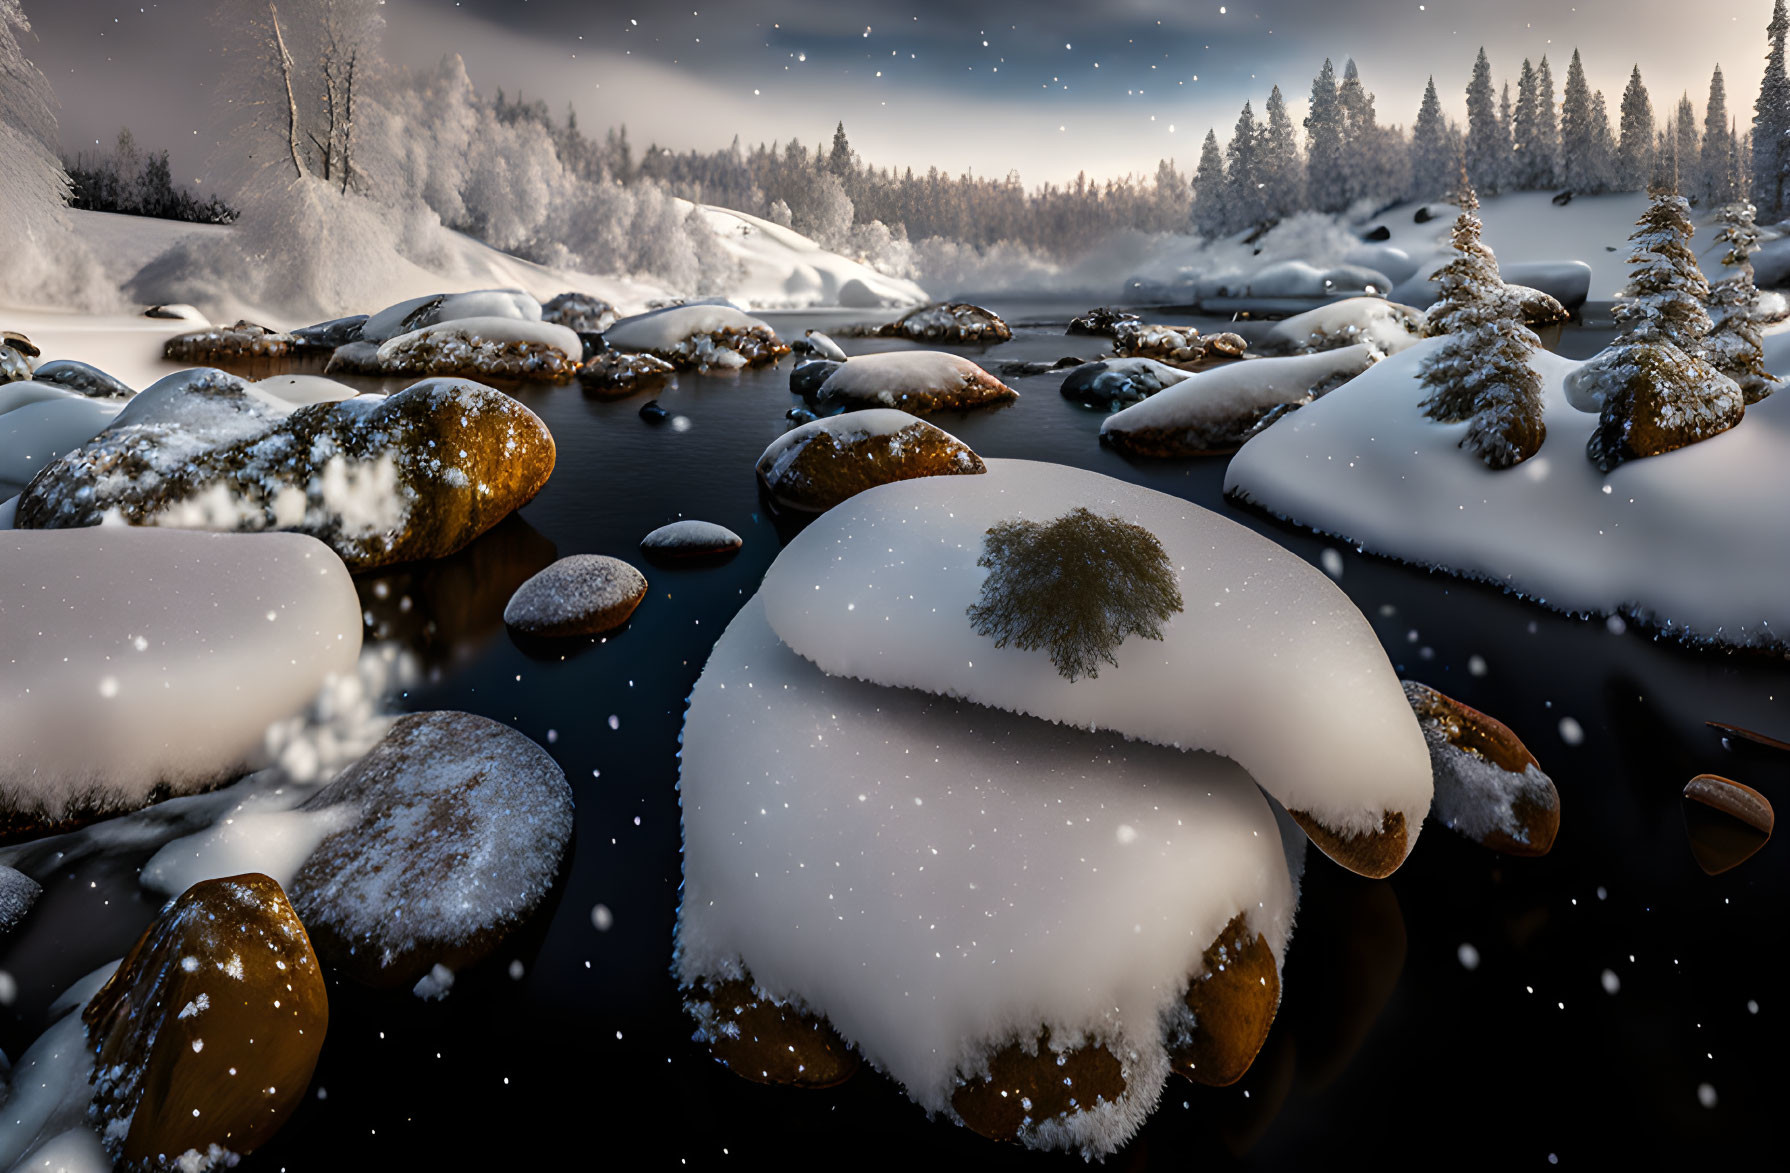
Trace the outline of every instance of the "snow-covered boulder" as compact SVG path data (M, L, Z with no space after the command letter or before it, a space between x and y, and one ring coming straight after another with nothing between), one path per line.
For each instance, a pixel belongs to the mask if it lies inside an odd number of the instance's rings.
M511 321L540 322L544 316L542 306L534 297L519 289L488 289L457 293L438 293L404 300L370 315L360 328L358 340L380 344L440 323L477 318L497 318Z
M582 388L600 396L622 397L647 387L663 383L677 372L672 364L652 354L604 350L582 363L577 370L577 378Z
M822 406L857 410L867 408L895 408L918 416L1006 403L1018 398L1018 393L968 359L942 351L895 351L858 356L837 367L821 385L816 397Z
M318 961L302 924L278 883L253 873L198 883L164 909L81 1013L95 1055L93 1096L88 1115L120 1169L209 1169L233 1165L272 1137L306 1096L328 1027L328 997Z
M119 400L97 400L54 384L30 380L0 384L0 483L23 485L66 452L86 442L110 424L119 412Z
M662 526L647 534L640 543L642 550L650 556L670 560L713 557L737 552L744 545L741 537L732 530L714 523L692 519L685 519Z
M1275 323L1254 345L1259 352L1270 355L1307 354L1365 343L1373 345L1383 354L1397 353L1415 343L1421 335L1422 313L1409 306L1377 297L1361 297L1342 300L1304 312Z
M1568 401L1581 410L1599 412L1599 424L1587 442L1587 456L1600 471L1608 472L1623 462L1658 455L1707 439L1740 424L1745 412L1745 397L1739 387L1700 357L1689 355L1668 342L1641 342L1610 347L1573 371L1563 382Z
M422 376L564 382L570 380L582 357L583 345L576 333L562 325L513 317L460 317L423 327L381 343L372 358L379 374L390 376Z
M1364 618L1325 575L1240 526L1181 500L1084 471L1027 461L990 461L987 474L970 478L924 478L878 488L828 512L789 545L765 578L766 617L783 641L827 672L939 692L1074 725L1184 748L1205 748L1233 757L1303 823L1316 829L1327 852L1384 875L1402 862L1431 799L1427 754L1401 689ZM978 636L966 617L993 576L984 538L997 525L1047 523L1080 507L1142 527L1161 543L1190 604L1160 624L1161 644L1139 638L1116 647L1116 668L1074 680L1058 672L1045 652ZM1288 712L1299 714L1300 737L1280 736Z
M506 625L527 636L550 637L598 635L623 625L644 598L648 588L647 580L635 567L611 556L583 554L561 558L520 584L503 610Z
M668 308L621 320L605 332L605 341L616 348L653 354L682 370L733 369L771 364L790 352L768 325L731 306L693 304Z
M1256 271L1248 280L1246 297L1265 299L1312 299L1357 296L1386 296L1394 285L1383 273L1358 265L1344 264L1322 269L1303 261L1288 260L1269 264Z
M967 303L938 303L913 310L892 323L866 331L871 334L937 344L962 345L983 345L1009 341L1012 336L1010 328L998 315L982 307Z
M1233 451L1267 422L1336 388L1371 367L1382 356L1377 348L1365 342L1351 346L1290 357L1252 359L1192 375L1157 394L1106 418L1102 425L1101 440L1128 455L1158 458L1173 458Z
M0 710L0 838L18 837L55 824L138 807L158 796L209 786L234 774L257 755L269 725L302 710L328 678L353 671L360 643L361 608L342 562L314 539L297 534L223 535L106 526L67 532L0 532L0 656L10 682Z
M1430 754L1435 790L1432 814L1444 825L1501 854L1536 856L1548 854L1559 829L1560 799L1556 788L1520 739L1504 724L1419 682L1406 681L1403 688L1422 729Z
M482 959L537 908L552 889L573 830L573 795L561 769L541 747L509 727L472 713L432 712L401 717L373 750L302 805L308 812L343 807L360 812L354 823L322 841L289 886L292 901L325 962L360 981L382 988L412 985L437 968L455 971Z
M1227 331L1205 336L1194 326L1176 327L1128 320L1115 323L1113 331L1115 353L1122 357L1150 358L1169 364L1191 367L1206 360L1241 357L1248 345L1239 335Z
M804 349L820 358L843 363L849 357L840 345L825 333L810 329L805 332L805 336L795 349Z
M33 373L32 377L35 381L59 386L86 396L98 398L127 398L135 394L133 389L109 374L89 364L75 360L59 359L41 364Z
M618 317L615 307L605 300L591 295L574 292L566 292L555 296L542 305L540 320L563 326L580 334L601 333L614 324Z
M887 409L869 409L804 422L768 445L755 467L764 490L779 504L801 511L821 513L874 486L910 478L983 473L986 466L968 446L935 426L905 412Z
M240 319L235 325L211 327L171 338L164 345L163 358L175 362L210 365L238 365L259 360L282 360L302 351L298 340L292 335Z
M1092 408L1113 411L1151 396L1167 387L1189 378L1192 372L1147 358L1127 357L1103 360L1077 366L1065 379L1059 391L1066 398Z
M1261 1045L1280 991L1278 965L1291 930L1294 893L1277 817L1241 769L1229 762L900 688L886 688L825 673L790 649L766 620L769 586L745 605L716 646L693 693L684 730L679 786L686 848L674 963L699 1033L731 1067L755 1079L828 1084L851 1072L848 1044L925 1109L999 1138L1100 1156L1122 1146L1153 1110L1171 1069L1217 1085L1238 1076ZM1248 987L1209 998L1206 976L1248 955ZM1000 1090L1032 1086L1025 1106ZM1266 1014L1226 1013L1266 1003ZM744 1032L769 1018L772 1031Z
M355 570L453 553L534 497L553 470L554 444L544 424L516 400L478 383L448 379L425 380L388 397L363 397L296 408L278 396L218 371L172 375L133 399L104 432L43 470L21 496L15 523L22 528L69 528L118 521L129 524L222 530L294 529L324 539Z

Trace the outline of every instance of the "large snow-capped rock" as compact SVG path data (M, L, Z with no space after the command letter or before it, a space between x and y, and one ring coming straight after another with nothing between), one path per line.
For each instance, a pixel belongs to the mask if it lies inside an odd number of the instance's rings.
M945 431L904 411L873 408L809 421L785 433L766 448L755 465L761 485L778 503L800 511L822 512L875 485L921 476L972 475L985 471L983 462L969 447Z
M1781 647L1790 628L1790 600L1779 586L1790 569L1790 529L1777 503L1790 494L1790 401L1776 395L1748 408L1737 426L1684 448L1624 464L1605 475L1587 459L1587 444L1601 419L1570 404L1564 384L1584 365L1540 350L1530 360L1541 376L1546 440L1538 454L1511 470L1493 471L1458 447L1467 424L1441 425L1421 415L1420 366L1440 340L1428 340L1362 374L1342 394L1322 398L1253 439L1230 461L1226 493L1321 532L1338 535L1375 553L1493 583L1567 613L1629 614L1690 638L1727 644Z
M827 376L816 395L820 404L854 410L869 408L894 408L916 416L1004 403L1017 399L1019 394L967 358L942 351L905 350L861 355L842 363Z
M405 299L369 315L356 332L356 340L381 343L437 324L468 319L499 319L518 322L541 322L544 308L534 297L518 289L489 289L455 293L438 293Z
M1223 965L1237 966L1240 935L1262 955L1251 985L1268 1010L1241 1042L1246 1067L1271 1020L1296 895L1287 855L1304 847L1296 828L1286 844L1270 806L1235 763L926 694L830 676L790 649L766 619L783 581L750 599L716 645L692 696L683 739L680 787L685 852L675 965L705 1036L721 1057L753 1078L803 1082L806 1071L782 1071L785 1050L849 1043L928 1111L1031 1146L1105 1155L1125 1142L1155 1107L1171 1067L1218 1084L1240 1073L1207 1071L1205 1039L1224 1032L1224 1015L1200 998ZM797 1025L777 1054L757 1063L729 1027L745 984ZM1044 1087L1000 1120L994 1080L1016 1066ZM1063 1086L1092 1058L1104 1079ZM859 498L912 498L912 481ZM873 571L881 560L851 556L855 572ZM1237 925L1222 960L1210 948Z
M117 520L130 524L225 530L295 529L325 539L355 570L453 553L529 500L543 487L553 467L555 446L543 423L519 402L483 384L451 379L427 379L388 397L367 396L294 408L279 392L321 399L317 385L249 384L225 372L200 369L169 376L131 400L101 435L59 458L32 482L20 499L15 523L22 528L70 528Z
M1303 354L1369 343L1385 354L1397 353L1415 343L1420 337L1422 314L1409 306L1377 297L1357 297L1342 300L1295 315L1276 323L1254 344L1256 349L1267 355Z
M159 790L175 793L221 781L257 755L269 726L303 709L331 675L352 672L360 644L360 605L343 563L320 542L298 534L233 535L104 526L63 532L0 532L0 664L6 665L0 728L0 833L12 834L70 819L140 806Z
M684 370L729 369L770 364L790 351L767 324L728 304L690 304L652 311L616 322L605 334L605 342L620 349L650 353Z
M374 354L374 364L380 374L403 376L442 376L466 378L528 379L558 382L570 380L582 356L583 346L577 334L561 324L506 317L465 317L433 323L380 344Z
M945 694L1076 726L1231 757L1317 835L1320 846L1363 870L1388 873L1405 857L1431 800L1430 772L1424 742L1382 648L1367 622L1328 577L1251 531L1182 500L1069 467L1023 461L988 461L986 475L910 480L864 492L825 514L787 547L763 580L767 621L788 646L830 673ZM1111 650L1112 665L1071 679L1045 653L978 635L968 611L980 603L994 557L984 542L993 527L1015 521L1050 523L1079 508L1146 530L1160 542L1186 605L1160 623L1161 642L1133 636ZM1371 843L1375 859L1360 858Z

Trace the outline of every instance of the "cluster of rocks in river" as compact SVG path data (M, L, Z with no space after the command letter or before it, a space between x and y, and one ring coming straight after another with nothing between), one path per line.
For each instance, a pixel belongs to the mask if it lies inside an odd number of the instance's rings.
M1113 328L1114 348L1116 356L1149 358L1171 365L1190 367L1209 361L1240 358L1246 353L1248 343L1232 331L1203 336L1197 328L1147 324L1136 320L1117 321Z

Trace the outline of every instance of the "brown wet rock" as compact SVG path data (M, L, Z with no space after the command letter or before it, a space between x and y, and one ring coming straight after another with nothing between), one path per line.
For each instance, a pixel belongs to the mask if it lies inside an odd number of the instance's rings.
M768 448L756 465L757 475L766 492L780 505L806 512L820 513L875 485L926 476L981 474L987 466L969 447L936 426L918 419L891 432L865 431L847 415L812 421L788 432Z
M70 528L96 525L110 513L126 523L247 531L278 528L307 533L329 544L353 571L452 554L533 498L546 483L556 461L553 439L542 421L515 399L485 385L461 380L426 380L379 401L364 398L305 406L288 412L271 409L249 389L219 377L182 391L230 421L212 434L230 438L207 446L204 432L195 437L182 417L184 400L111 428L45 467L20 496L16 524L21 528Z
M1137 320L1117 323L1114 332L1114 353L1121 357L1140 357L1153 359L1169 365L1191 368L1206 358L1207 343L1197 328L1149 324Z
M90 1114L119 1170L173 1170L188 1153L231 1164L270 1139L305 1095L328 1027L328 1002L320 968L303 925L277 883L265 875L253 873L196 883L159 915L82 1012L96 1057Z
M926 306L912 311L890 324L867 331L839 331L843 336L865 332L875 335L906 338L914 341L951 344L992 344L1011 340L1012 332L1004 320L990 310L968 303L953 302Z
M1224 928L1202 956L1202 972L1191 981L1185 1001L1194 1018L1191 1038L1170 1048L1170 1057L1174 1070L1196 1082L1213 1087L1228 1086L1244 1076L1266 1040L1278 1009L1280 990L1279 970L1272 951L1263 934L1250 932L1244 914L1238 914Z
M1409 849L1405 815L1401 812L1385 813L1378 831L1362 834L1345 834L1334 831L1303 810L1289 809L1287 813L1295 820L1324 854L1351 871L1371 879L1382 879L1399 868Z
M1423 732L1430 753L1435 790L1432 811L1445 825L1493 850L1504 854L1533 857L1548 854L1557 835L1560 818L1560 795L1530 751L1510 729L1497 720L1415 681L1404 681L1404 691Z
M41 349L30 340L28 336L20 332L11 330L0 331L0 345L21 355L31 358L41 357Z
M1208 359L1219 358L1227 359L1244 357L1248 346L1247 340L1240 335L1232 332L1222 332L1205 336L1204 341Z
M1694 858L1707 875L1717 875L1736 867L1758 852L1769 841L1774 825L1774 812L1769 800L1751 787L1716 775L1702 774L1692 779L1683 790L1685 820Z
M824 408L842 408L847 411L892 408L920 416L1006 404L1019 398L1019 393L970 360L949 353L905 351L858 356L829 374L816 393L817 402Z
M601 298L577 292L564 292L543 303L541 321L565 326L577 333L602 333L618 319L615 307Z
M1587 442L1587 455L1599 470L1607 473L1622 463L1675 450L1724 432L1741 421L1745 408L1743 391L1702 358L1691 356L1667 343L1642 342L1610 348L1591 360L1577 377L1589 380L1601 378L1614 386L1603 401L1598 424Z
M1116 1101L1127 1089L1121 1062L1104 1044L1087 1045L1059 1052L1051 1050L1049 1029L1042 1030L1029 1051L1016 1042L999 1049L989 1058L988 1073L965 1081L953 1093L952 1104L965 1126L982 1136L999 1141L1017 1141L1022 1134L1052 1120L1066 1118L1104 1102Z
M233 325L212 327L176 336L168 340L163 349L164 359L182 363L228 367L256 360L282 359L306 352L303 344L291 334L273 330L245 320L240 320Z
M675 374L676 368L670 363L654 355L645 353L630 353L611 350L598 353L578 367L577 380L585 391L602 398L621 398L646 388L659 386Z
M305 811L348 805L359 810L357 821L327 837L305 861L290 885L291 899L325 962L355 980L376 988L410 987L437 964L456 971L485 957L538 907L552 889L572 833L573 800L563 772L543 748L506 725L473 714L437 711L403 716L377 746L304 804Z
M745 980L724 980L712 985L700 983L685 993L685 1008L698 1025L698 1037L707 1043L715 1059L741 1077L757 1083L813 1088L835 1087L855 1074L862 1061L824 1019L762 996Z
M601 555L577 555L561 558L525 581L515 592L504 609L504 622L512 629L528 636L547 637L600 635L624 624L647 594L647 580L635 567L621 560Z

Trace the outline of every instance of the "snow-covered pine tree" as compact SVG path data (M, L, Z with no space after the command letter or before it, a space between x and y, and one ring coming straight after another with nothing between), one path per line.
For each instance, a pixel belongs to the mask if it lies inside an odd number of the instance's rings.
M1374 154L1379 144L1372 95L1365 91L1355 61L1351 58L1345 61L1343 78L1338 88L1338 102L1343 116L1343 175L1346 205L1375 195Z
M1594 179L1596 129L1594 125L1590 91L1584 73L1579 52L1575 47L1569 65L1561 109L1560 125L1561 147L1560 158L1561 182L1567 189L1583 194L1599 190Z
M855 175L856 169L853 152L842 122L838 121L830 149L826 157L826 168L828 172L843 181Z
M1613 190L1616 185L1617 151L1608 116L1604 95L1600 90L1593 93L1591 105L1592 141L1590 163L1586 169L1589 180L1588 192L1601 193Z
M1700 162L1700 139L1696 127L1697 118L1693 104L1686 91L1678 104L1673 126L1675 139L1673 153L1677 171L1675 182L1679 193L1691 200L1696 199Z
M1737 199L1739 194L1729 184L1733 150L1729 120L1726 108L1724 77L1718 63L1712 75L1704 122L1704 132L1699 161L1696 191L1703 207L1723 208Z
M1541 181L1537 186L1547 188L1557 185L1561 144L1554 85L1549 61L1544 53L1537 70L1536 84L1536 137L1534 147L1535 164Z
M1233 137L1226 151L1227 205L1235 228L1242 228L1261 224L1267 217L1263 182L1260 171L1261 132L1257 126L1250 103L1246 102L1235 125Z
M1308 113L1304 123L1307 134L1307 189L1309 202L1316 210L1333 213L1345 210L1348 203L1345 176L1344 142L1345 124L1333 65L1327 58L1318 76L1314 79Z
M1539 118L1538 83L1537 74L1530 62L1525 58L1520 74L1513 126L1514 169L1511 185L1518 190L1534 190L1548 185L1548 165L1541 152Z
M1305 174L1296 130L1278 86L1273 86L1265 110L1266 123L1261 150L1261 171L1267 215L1279 219L1305 208Z
M1786 167L1790 157L1790 77L1786 73L1786 36L1790 31L1790 19L1786 13L1785 0L1776 0L1772 19L1768 26L1769 48L1759 94L1756 100L1751 139L1751 200L1768 221L1776 221L1786 214Z
M1425 201L1439 198L1450 189L1457 167L1457 162L1432 76L1428 82L1421 106L1413 126L1410 148L1412 180L1409 195L1416 200Z
M1208 238L1216 238L1227 234L1230 229L1231 216L1228 210L1223 156L1214 131L1210 129L1202 145L1200 160L1193 182L1194 198L1192 208L1193 226L1199 234Z
M1468 117L1466 165L1472 186L1491 194L1497 194L1505 169L1509 141L1500 131L1489 61L1482 46L1478 54L1466 94Z
M1515 136L1513 107L1509 82L1503 82L1497 131L1498 149L1500 164L1497 191L1514 190L1517 185L1518 163L1515 151Z
M1620 108L1620 136L1617 147L1617 191L1639 191L1648 186L1653 176L1655 157L1655 128L1651 103L1637 64L1633 68Z
M1423 362L1419 382L1430 391L1420 406L1427 416L1442 422L1470 421L1461 444L1493 469L1510 468L1538 452L1546 436L1541 403L1541 380L1529 362L1540 341L1522 322L1520 303L1500 279L1494 255L1482 242L1477 197L1463 173L1460 199L1462 210L1450 236L1455 256L1431 278L1439 284L1442 295L1425 316L1424 334L1446 338Z
M1763 399L1777 388L1777 380L1763 368L1762 337L1758 321L1758 299L1750 256L1758 250L1759 233L1754 222L1755 211L1751 204L1738 201L1721 206L1715 218L1721 226L1714 239L1729 246L1721 261L1730 274L1711 286L1707 305L1712 326L1704 342L1704 355L1716 369L1740 386L1749 405Z
M1617 322L1628 326L1612 345L1646 342L1667 342L1688 354L1698 354L1711 325L1705 305L1709 297L1709 286L1688 243L1694 233L1687 200L1668 188L1655 187L1650 204L1631 235L1630 281L1625 293L1632 299L1618 304L1612 314Z

